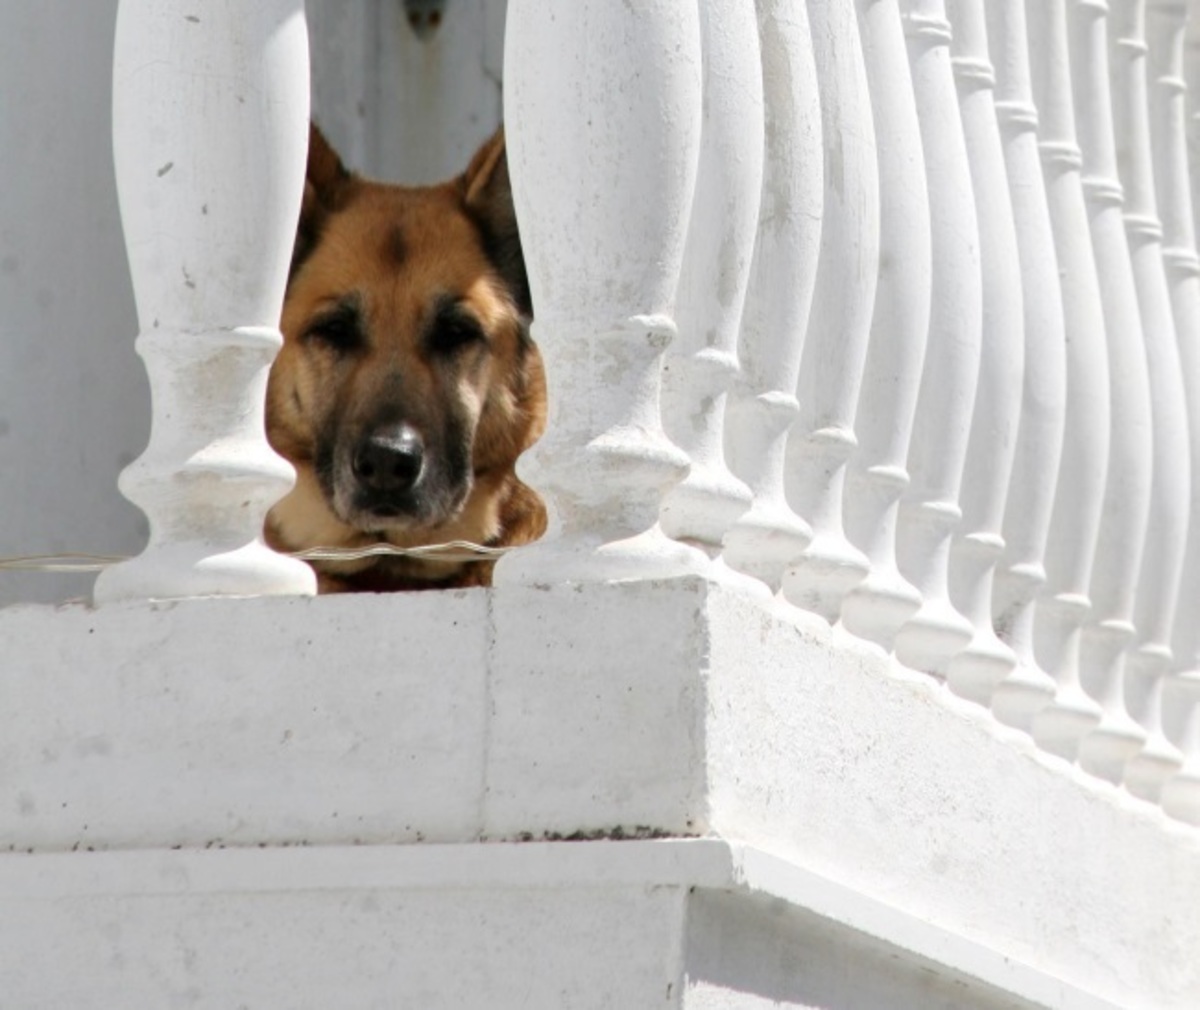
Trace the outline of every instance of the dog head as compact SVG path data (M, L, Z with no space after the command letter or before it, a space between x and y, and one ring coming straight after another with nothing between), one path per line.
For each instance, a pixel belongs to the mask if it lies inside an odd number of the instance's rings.
M502 131L484 145L461 176L438 186L404 187L368 181L349 172L315 126L311 134L305 194L281 325L285 342L271 373L268 392L267 433L274 448L297 468L297 484L268 516L268 538L284 547L337 546L384 540L407 546L464 538L483 543L505 539L505 505L516 483L513 467L517 456L537 438L544 422L544 385L539 356L527 333L531 306L510 190Z

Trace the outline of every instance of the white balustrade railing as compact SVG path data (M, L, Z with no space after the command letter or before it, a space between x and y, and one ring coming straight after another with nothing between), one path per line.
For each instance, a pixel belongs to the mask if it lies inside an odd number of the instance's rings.
M901 0L925 164L932 236L931 307L925 362L909 461L912 483L902 504L896 543L901 572L921 593L921 607L896 634L896 654L906 665L933 673L944 673L949 661L971 641L974 629L950 602L948 584L951 541L961 522L960 494L977 388L982 336L982 284L978 224L969 162L950 56L952 32L943 0Z
M850 541L866 554L871 568L864 580L847 594L841 613L843 624L853 633L891 649L897 632L922 604L920 594L900 573L896 557L896 535L901 497L910 484L908 460L930 320L932 252L929 201L920 131L898 0L859 0L857 5L880 167L880 244L879 271L866 366L855 423L859 447L849 464L844 519Z
M1182 755L1163 735L1161 720L1161 687L1173 659L1170 645L1187 538L1190 486L1187 409L1178 343L1166 274L1151 146L1144 28L1146 0L1119 0L1114 4L1110 28L1114 114L1121 179L1126 189L1125 215L1141 317L1150 384L1153 440L1151 511L1135 606L1136 645L1128 657L1127 695L1132 713L1147 736L1141 748L1120 771L1130 792L1156 800L1166 779L1180 767Z
M800 409L795 393L815 284L823 203L822 136L817 76L806 6L791 0L757 0L764 101L764 161L758 227L739 345L741 372L727 407L726 440L729 467L753 492L751 507L735 521L724 539L724 556L729 566L758 578L777 592L789 563L812 541L812 527L792 510L786 495L785 468L788 434Z
M1176 0L657 0L632 5L580 0L564 6L509 0L505 96L509 159L552 406L548 432L521 467L548 502L548 535L497 563L498 585L699 577L836 622L1031 736L1037 745L1183 820L1200 824L1200 479L1200 269L1195 228L1200 153L1200 6ZM124 219L155 406L152 445L121 482L153 521L147 553L101 577L97 599L312 592L309 570L262 547L260 520L287 477L263 439L262 404L301 186L307 85L302 0L218 4L198 16L181 4L123 0L117 40L115 140Z
M856 446L854 423L867 351L879 268L879 171L867 79L852 0L809 0L807 5L819 85L823 151L824 199L819 265L797 391L799 414L787 446L788 499L812 527L813 541L786 573L782 591L787 599L830 620L837 620L845 594L864 578L870 568L866 557L845 538L842 515L846 465Z
M176 0L122 0L117 24L114 63L114 148L118 189L140 325L137 347L150 375L154 416L149 447L121 476L121 489L150 518L150 544L139 557L102 573L94 590L97 601L199 595L312 594L316 582L308 566L272 553L262 540L263 512L291 486L291 467L268 447L263 417L268 368L282 342L279 320L304 179L308 110L308 52L303 0L270 0L247 7L238 0L220 0L196 14L195 5Z
M1090 588L1108 470L1111 425L1108 360L1098 272L1091 244L1074 105L1074 93L1067 37L1067 0L1047 0L1046 4L1026 2L1034 102L1039 114L1039 140L1061 285L1066 343L1067 397L1063 452L1044 563L1047 573L1046 591L1037 602L1034 625L1034 657L1057 683L1053 696L1039 712L1024 707L1016 724L1028 729L1045 746L1078 739L1099 721L1099 707L1084 693L1080 680L1080 649L1083 623L1091 609Z
M1092 241L1100 280L1109 365L1111 419L1108 475L1091 588L1092 610L1084 627L1081 652L1081 675L1086 691L1100 707L1099 721L1076 738L1057 740L1051 746L1068 757L1080 752L1082 762L1094 772L1119 780L1123 763L1140 748L1144 734L1128 714L1124 689L1126 651L1137 635L1132 621L1138 581L1145 545L1152 490L1152 423L1149 381L1137 290L1124 221L1124 191L1119 179L1110 85L1107 31L1108 6L1105 0L1069 0L1070 56Z
M984 0L947 0L954 30L951 49L977 213L982 287L981 357L961 494L962 524L951 551L950 586L952 603L972 622L973 638L946 666L947 682L953 691L989 707L998 687L1016 667L1016 657L994 632L992 618L994 572L1004 552L1003 519L1015 458L1025 368L1024 301L1016 228L995 97L995 73L990 54Z
M1174 725L1163 726L1182 750L1183 765L1163 786L1162 805L1171 812L1200 821L1200 623L1193 618L1200 613L1200 259L1197 255L1192 196L1189 181L1187 82L1183 69L1189 5L1183 0L1155 0L1148 9L1150 93L1150 120L1157 193L1163 221L1163 248L1188 412L1191 491L1186 549L1183 554L1183 573L1171 641L1175 672L1164 691L1172 700L1163 716L1174 715ZM1200 58L1192 61L1200 71ZM1199 16L1194 20L1200 32Z
M750 505L751 493L727 468L724 455L724 420L728 391L738 373L738 338L750 272L762 193L764 132L763 79L757 22L752 0L714 0L700 5L702 81L702 116L699 164L685 254L678 285L676 319L680 333L667 352L663 372L663 420L668 437L687 452L692 464L686 478L668 492L662 504L662 529L674 538L697 545L716 561L714 572L721 573L720 558L725 534Z
M1041 665L1035 649L1034 620L1038 598L1048 585L1045 559L1062 455L1067 409L1066 318L1049 196L1038 145L1038 111L1034 101L1029 29L1023 0L1004 0L987 5L987 27L996 75L995 96L1018 250L1023 317L1024 365L1018 431L1002 529L1006 549L997 573L993 609L997 631L1013 650L1015 665L996 686L990 703L998 719L1027 731L1034 715L1054 698L1055 682ZM1089 258L1085 270L1095 274Z
M675 297L685 256L700 159L703 110L702 28L697 5L666 0L616 7L601 0L586 0L556 9L552 18L539 0L512 0L507 11L505 100L509 161L536 316L534 335L544 349L552 396L548 432L528 458L525 474L546 496L551 521L547 536L528 551L500 560L496 581L546 583L660 576L710 569L705 553L672 540L661 531L659 515L666 493L688 474L688 457L665 436L659 411L663 354L677 333Z

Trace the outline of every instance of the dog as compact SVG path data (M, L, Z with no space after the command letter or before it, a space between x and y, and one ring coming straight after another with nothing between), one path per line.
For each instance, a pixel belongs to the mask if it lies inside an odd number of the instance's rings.
M461 540L497 548L527 543L544 533L547 518L540 498L515 475L515 460L540 437L546 422L546 389L541 357L529 334L532 308L509 179L503 127L477 151L463 174L438 186L408 187L372 181L350 172L315 124L310 131L306 183L281 321L284 342L269 374L266 419L268 441L296 470L295 486L268 513L264 534L272 548L289 552L314 547L358 547L383 542L405 548ZM494 561L438 561L387 555L354 561L313 561L320 592L385 591L489 585Z

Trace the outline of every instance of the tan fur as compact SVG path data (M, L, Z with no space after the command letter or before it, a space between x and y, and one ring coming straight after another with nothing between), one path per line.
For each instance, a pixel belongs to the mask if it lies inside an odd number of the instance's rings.
M524 544L540 536L546 523L541 500L515 477L514 461L542 432L545 415L545 383L539 354L523 331L516 295L486 251L479 226L480 215L511 216L502 132L484 146L463 176L438 186L409 188L368 181L348 173L315 129L296 254L302 257L291 278L281 322L285 343L271 371L266 422L270 443L297 468L296 487L270 511L265 529L270 544L283 551L318 546L359 546L384 540L403 547L463 540L490 545ZM400 410L431 437L451 414L474 430L467 434L472 484L468 496L452 511L431 524L347 522L317 475L318 443L354 438L379 410ZM322 592L488 584L492 565L391 559L315 564ZM455 298L486 332L486 343L472 343L452 356L431 353L427 338L439 299ZM357 301L367 345L361 352L342 354L308 335L314 322L351 295Z

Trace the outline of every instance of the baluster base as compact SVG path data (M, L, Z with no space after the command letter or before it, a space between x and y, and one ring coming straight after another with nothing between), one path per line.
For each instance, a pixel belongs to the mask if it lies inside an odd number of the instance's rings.
M1034 648L1034 619L1037 596L1047 582L1044 566L1037 562L1013 564L997 573L994 586L994 626L1000 640L1012 649L1017 664L997 686L992 698L991 710L998 720L1009 726L1028 733L1033 719L1054 698L1055 682L1038 664Z
M543 586L563 582L594 582L665 578L687 574L706 575L712 563L703 552L667 537L658 521L662 496L688 473L689 458L665 437L658 416L661 356L676 330L671 320L661 316L638 316L611 330L588 334L587 324L544 320L533 323L533 336L541 342L561 344L546 356L552 415L547 435L517 463L520 476L547 499L549 530L540 540L498 560L493 583Z
M972 622L974 634L970 642L947 666L947 684L954 693L988 707L997 688L1017 666L1017 660L1013 651L997 637L992 627L992 583L996 564L1005 549L1004 539L994 534L974 533L957 539L952 548L950 572L952 596L964 603L959 609Z
M1126 664L1129 695L1140 699L1134 710L1144 713L1143 725L1135 723L1142 732L1143 745L1124 768L1124 785L1131 794L1154 803L1159 802L1165 783L1183 767L1184 755L1164 734L1161 727L1161 711L1164 683L1173 657L1170 648L1153 643L1145 643L1129 655Z
M895 655L907 667L943 677L949 663L973 638L974 630L969 621L955 609L949 598L947 583L950 547L954 528L961 519L961 512L955 504L947 502L925 501L901 504L900 527L897 543L901 571L912 580L922 595L921 607L896 634Z
M493 581L497 585L520 585L542 587L570 583L620 582L671 578L686 575L711 576L712 568L709 558L696 548L671 540L657 526L634 536L615 540L607 538L604 533L581 533L550 542L539 541L503 557L496 564Z
M716 548L737 519L748 511L752 497L748 488L722 467L699 464L693 460L687 477L671 491L663 503L660 522L665 534L678 540L698 542L708 548Z
M293 485L294 471L267 443L261 419L269 368L282 341L278 330L259 326L194 333L155 329L141 334L136 343L154 391L152 437L146 451L120 474L121 492L147 514L151 529L149 545L140 556L101 572L93 596L98 605L120 600L185 598L207 596L314 595L315 575L309 565L273 552L262 542L261 516Z
M842 505L847 462L858 446L853 432L838 426L814 430L804 437L793 435L788 444L788 476L789 498L799 513L811 520L815 536L806 551L794 561L784 578L783 593L794 604L819 615L832 624L837 622L845 596L869 574L869 560L844 535L842 521Z
M738 467L738 476L756 491L750 507L735 520L725 536L723 556L730 566L762 581L774 592L779 592L788 565L805 550L813 539L813 532L808 523L794 512L786 499L782 475L785 464L786 436L800 409L793 396L775 392L754 395L736 389L731 397L725 423L726 439L731 465Z
M897 631L920 610L921 594L900 573L895 560L895 544L901 495L910 482L904 468L879 465L863 469L851 467L847 474L848 485L844 520L849 539L864 551L872 567L866 578L850 590L842 602L841 624L853 634L892 651Z
M1080 740L1100 724L1103 713L1099 705L1083 691L1078 680L1080 642L1082 635L1082 622L1091 609L1090 600L1085 595L1067 592L1041 597L1035 615L1036 652L1044 667L1054 679L1057 687L1054 699L1034 716L1029 728L1031 735L1043 750L1073 762L1077 757Z
M731 568L762 581L774 592L780 591L790 561L802 553L811 541L812 533L807 524L792 512L781 495L775 500L757 498L749 511L742 515L726 537L723 558Z
M270 595L315 595L316 576L307 564L276 553L260 540L235 550L213 555L211 545L206 542L151 544L135 559L108 568L98 576L94 591L95 603L99 605L128 601L173 599L203 597L254 597Z
M1128 621L1108 620L1087 626L1083 629L1081 671L1093 671L1083 678L1096 686L1087 691L1101 705L1102 715L1100 723L1079 742L1078 762L1088 772L1114 784L1120 784L1127 763L1146 743L1146 732L1128 714L1124 697L1125 663L1124 650L1135 637L1135 629Z
M1163 785L1160 799L1161 805L1166 814L1172 818L1193 825L1200 826L1200 761L1193 760L1187 763Z
M998 721L1010 727L1032 735L1033 720L1054 700L1054 682L1044 671L1019 661L1017 666L998 684L991 700L991 710Z
M1159 803L1167 782L1183 768L1182 753L1160 734L1153 734L1146 741L1143 747L1124 767L1123 784L1130 794L1153 803Z
M1179 742L1185 756L1183 766L1162 786L1161 805L1169 816L1187 823L1200 825L1200 671L1192 669L1174 674L1167 686L1171 693L1171 709L1182 716L1166 728Z
M676 539L698 541L711 546L719 545L728 529L750 506L752 494L749 488L726 468L721 448L728 387L739 373L736 357L708 347L691 355L666 354L663 365L661 401L666 435L689 455L692 465L686 476L665 495L661 509L661 525L666 534Z
M848 594L865 580L871 569L866 558L842 537L818 533L807 548L792 564L784 574L782 588L784 597L797 606L820 616L832 624L837 622Z

